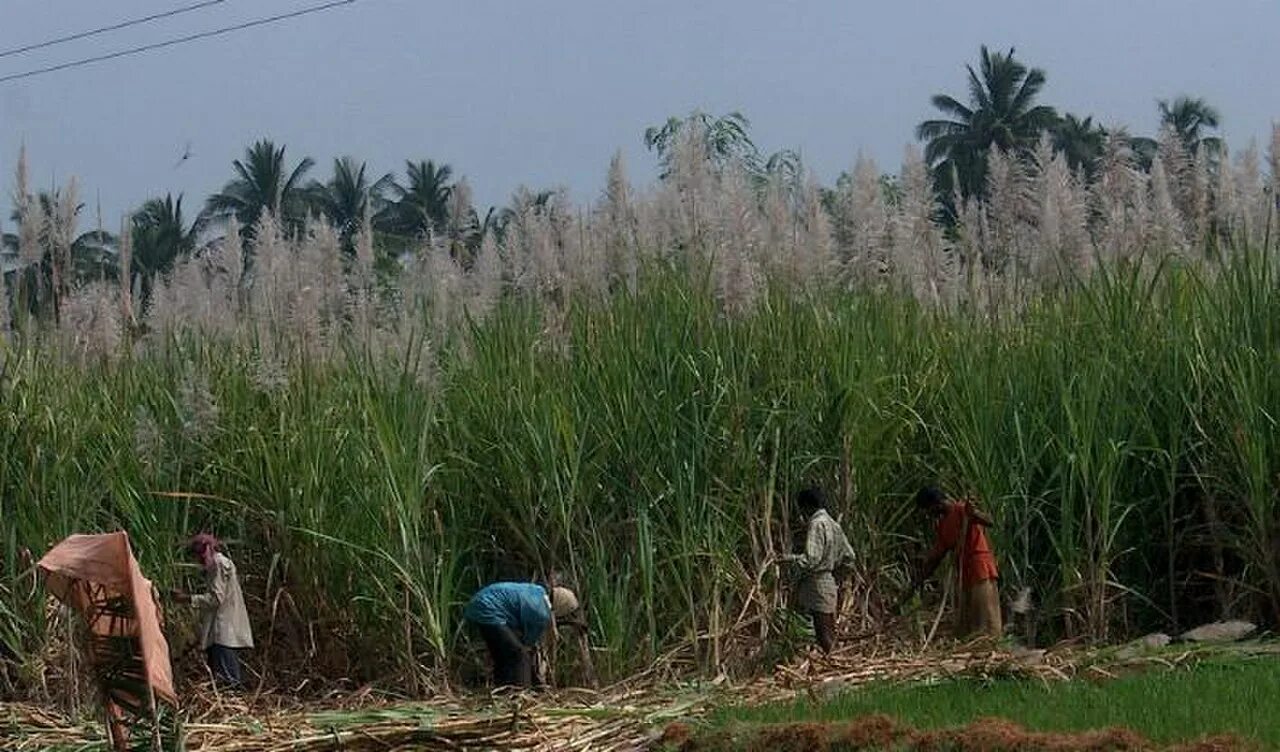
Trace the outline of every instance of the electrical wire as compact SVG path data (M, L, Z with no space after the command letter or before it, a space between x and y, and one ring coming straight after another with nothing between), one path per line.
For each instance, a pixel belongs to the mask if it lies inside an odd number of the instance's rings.
M357 0L332 0L332 1L286 13L254 20L158 42L67 62L8 75L0 76L0 84L130 56L179 45L287 20L332 9L341 6L354 4Z
M223 0L204 0L190 5L138 18L128 20L106 26L37 43L22 46L0 51L0 58L5 58L78 40L187 13L226 2Z

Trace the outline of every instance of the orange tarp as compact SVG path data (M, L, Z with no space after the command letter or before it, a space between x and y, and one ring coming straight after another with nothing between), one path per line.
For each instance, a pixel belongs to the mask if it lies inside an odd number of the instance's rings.
M174 691L168 644L162 632L159 610L152 583L144 577L131 549L126 532L93 535L72 535L49 551L37 565L45 575L49 591L61 601L74 607L90 622L88 626L94 635L135 638L140 646L147 680L157 698L175 706L178 700ZM125 597L133 606L133 618L122 619L103 614L94 608L94 603L104 598Z

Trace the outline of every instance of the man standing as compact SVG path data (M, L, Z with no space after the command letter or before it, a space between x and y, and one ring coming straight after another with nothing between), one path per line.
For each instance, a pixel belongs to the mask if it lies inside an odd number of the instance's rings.
M566 619L579 609L576 594L567 588L555 587L549 591L541 585L531 583L499 582L485 587L474 595L464 610L464 619L477 629L485 643L494 664L494 682L496 686L530 687L533 683L531 652L543 637L553 618Z
M840 526L827 512L825 496L820 489L811 487L799 492L797 503L801 515L807 519L804 552L785 556L782 560L794 565L800 577L796 595L796 607L811 616L817 643L824 653L830 653L835 643L838 586L833 572L851 566L854 556L852 549Z
M948 552L955 551L960 591L957 635L962 637L975 633L998 637L1004 632L997 585L999 577L994 555L984 530L994 524L991 518L976 508L972 502L951 500L938 488L931 486L920 489L916 496L916 507L937 521L934 546L924 563L915 587L931 576Z
M235 564L220 548L218 540L210 534L203 533L193 537L189 543L189 551L204 571L207 585L206 591L193 596L180 591L174 593L175 600L191 603L200 613L201 621L200 627L201 647L205 650L209 668L216 682L229 688L237 689L244 685L238 651L253 648L253 638Z

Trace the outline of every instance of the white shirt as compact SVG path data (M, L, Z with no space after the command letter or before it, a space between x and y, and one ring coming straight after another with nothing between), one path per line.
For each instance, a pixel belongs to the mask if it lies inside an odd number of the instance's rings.
M192 596L192 605L201 612L201 647L206 649L212 645L219 645L230 648L252 648L254 644L250 624L234 562L223 553L216 553L214 570L206 573L208 591Z
M819 509L808 521L804 552L788 557L794 564L802 577L796 595L798 605L805 610L823 613L835 613L837 598L837 584L832 574L835 569L853 564L854 553L842 529L825 509Z

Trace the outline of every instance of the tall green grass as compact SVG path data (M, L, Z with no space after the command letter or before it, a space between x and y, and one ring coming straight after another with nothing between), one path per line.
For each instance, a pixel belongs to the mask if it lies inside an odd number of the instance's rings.
M654 268L638 293L569 303L565 340L552 343L538 306L517 300L441 341L408 338L399 357L375 357L357 340L323 358L294 355L281 385L255 380L256 347L188 334L115 362L73 363L22 339L7 349L0 421L0 536L4 541L0 620L26 656L40 656L44 608L25 586L19 550L40 553L67 533L122 527L130 532L146 571L164 587L191 575L180 565L182 540L200 528L224 536L244 575L260 643L254 661L273 670L378 680L420 692L429 680L459 669L466 639L459 615L469 593L492 579L557 575L584 592L600 673L614 678L672 654L707 672L750 665L752 643L783 628L773 556L791 547L793 492L804 482L826 485L859 557L859 574L874 604L896 597L927 531L910 511L910 493L927 480L980 496L999 521L994 537L1007 588L1033 587L1046 633L1104 638L1151 627L1172 628L1223 614L1274 619L1280 604L1280 432L1280 305L1272 266L1247 254L1205 278L1180 269L1102 270L1081 286L1036 298L1012 316L933 311L890 292L769 293L743 316L725 316L712 294L681 273ZM191 384L204 381L216 410L191 405ZM436 359L426 379L412 363L424 355Z

